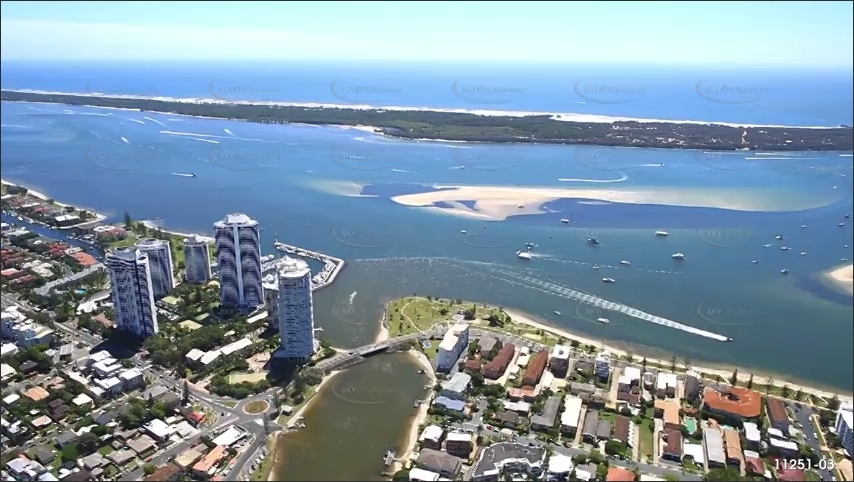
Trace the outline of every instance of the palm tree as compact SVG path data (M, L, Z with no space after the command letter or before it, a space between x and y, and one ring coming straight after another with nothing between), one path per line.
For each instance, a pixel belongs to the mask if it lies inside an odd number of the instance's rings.
M791 389L789 385L788 384L784 384L781 391L783 398L788 398L791 393Z
M769 376L766 380L766 384L765 393L767 394L775 384L775 379L774 381L773 377Z
M803 397L803 392L801 387L798 387L798 388L795 394L795 398L797 401L801 401Z
M676 369L677 363L677 359L676 355L673 355L670 361L671 371L675 371Z

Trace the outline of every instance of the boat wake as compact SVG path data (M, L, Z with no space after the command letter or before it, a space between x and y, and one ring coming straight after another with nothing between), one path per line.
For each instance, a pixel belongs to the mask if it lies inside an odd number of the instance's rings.
M606 180L598 179L588 179L566 178L559 178L558 181L563 182L576 182L599 183L610 183L623 182L629 179L627 175L624 173L616 171L621 175L620 178L614 179L604 179Z

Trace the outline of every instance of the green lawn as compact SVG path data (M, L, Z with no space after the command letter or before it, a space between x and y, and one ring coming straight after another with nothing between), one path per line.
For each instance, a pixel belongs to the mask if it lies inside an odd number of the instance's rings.
M119 248L130 247L135 245L139 242L139 238L130 235L125 238L111 243L108 245L112 248Z
M643 418L638 430L639 430L638 434L639 444L638 451L640 456L652 458L654 449L654 435L653 431L654 427L654 421L650 418Z
M101 455L106 456L113 452L113 448L109 445L106 445L99 448L98 451Z
M268 373L263 371L258 373L242 372L238 372L232 373L228 375L228 384L238 384L243 382L247 382L254 383L266 379Z

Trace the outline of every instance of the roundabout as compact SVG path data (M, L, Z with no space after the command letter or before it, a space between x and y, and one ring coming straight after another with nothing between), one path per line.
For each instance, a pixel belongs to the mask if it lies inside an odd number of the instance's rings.
M243 407L243 412L250 415L255 415L265 413L270 409L270 403L264 400L254 400L247 403Z

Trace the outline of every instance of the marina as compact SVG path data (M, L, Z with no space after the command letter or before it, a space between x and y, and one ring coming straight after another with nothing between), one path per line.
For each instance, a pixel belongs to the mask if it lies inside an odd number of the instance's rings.
M312 291L317 291L331 285L345 266L344 260L331 256L275 241L274 245L276 249L283 252L301 257L313 259L322 262L324 266L321 271L312 277Z

